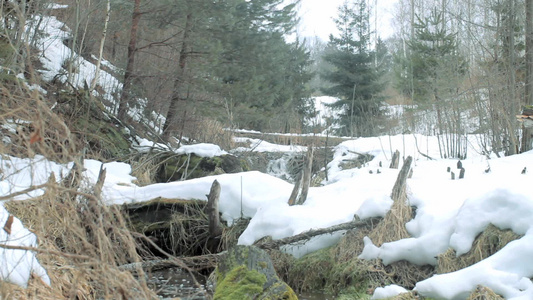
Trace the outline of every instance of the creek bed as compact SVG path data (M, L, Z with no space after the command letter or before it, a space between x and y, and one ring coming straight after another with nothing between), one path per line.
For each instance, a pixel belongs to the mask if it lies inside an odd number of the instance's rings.
M205 296L209 293L206 288L206 278L203 276L197 276L196 279L200 285L200 287L196 287L192 278L189 273L178 268L171 268L167 269L155 271L148 274L148 286L154 290L161 299L173 299L178 298L182 300L202 300L209 299ZM297 296L301 300L331 300L335 299L335 296L319 293L302 293Z
M170 268L168 269L154 271L148 274L148 286L156 292L161 299L171 299L178 298L184 300L202 300L207 299L206 278L202 276L196 276L196 279L200 285L196 287L193 279L189 273L178 268Z

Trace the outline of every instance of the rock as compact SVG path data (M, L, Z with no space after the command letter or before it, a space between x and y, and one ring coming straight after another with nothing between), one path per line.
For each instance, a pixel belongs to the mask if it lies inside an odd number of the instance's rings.
M293 290L284 282L279 278L275 271L269 256L265 251L253 246L237 246L232 248L219 260L218 265L215 271L216 284L214 298L216 300L251 299L288 299L286 300L298 299Z

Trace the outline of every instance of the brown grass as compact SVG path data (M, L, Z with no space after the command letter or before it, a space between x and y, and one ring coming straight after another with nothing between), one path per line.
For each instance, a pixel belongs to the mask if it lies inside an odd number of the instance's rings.
M466 299L469 300L497 300L504 299L504 298L498 295L488 288L483 286L478 286L472 294Z
M155 299L155 293L148 288L142 270L138 270L139 277L129 272L119 270L119 265L140 261L138 245L130 233L121 212L114 208L103 205L94 187L80 188L85 179L78 176L80 180L73 180L68 184L64 178L60 183L53 177L46 186L44 195L27 201L9 201L4 203L7 210L20 219L26 227L36 234L39 242L37 257L41 265L46 269L51 281L50 287L37 278L30 279L28 289L2 282L0 288L0 296L5 299ZM60 162L74 161L84 146L81 140L73 135L61 117L52 110L53 104L37 92L28 90L23 83L17 82L10 86L0 81L0 125L4 125L0 133L7 143L0 143L0 155L8 155L20 157L34 157L38 154L49 160ZM9 124L13 125L12 129L6 128Z
M470 251L458 257L457 257L454 249L450 249L446 252L438 256L438 264L436 270L438 274L453 272L464 268L474 264L492 255L497 252L510 242L521 237L510 230L502 230L491 224L474 240L471 250Z
M32 298L37 292L40 299L55 299L70 298L89 299L140 298L147 299L154 298L155 294L149 290L143 277L136 278L131 273L118 270L119 266L127 263L140 261L136 244L129 231L120 211L103 205L94 206L90 201L72 190L50 187L43 196L36 200L6 202L6 207L10 212L20 218L26 226L36 234L39 240L39 249L44 251L36 255L41 264L47 271L52 283L52 288L37 282L32 283L28 289L16 289L16 299ZM137 271L143 274L142 270Z

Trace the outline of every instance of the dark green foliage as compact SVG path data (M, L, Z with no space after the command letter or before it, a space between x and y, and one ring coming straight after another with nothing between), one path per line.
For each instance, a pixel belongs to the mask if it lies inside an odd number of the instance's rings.
M197 1L176 1L164 0L166 10L160 10L158 19L153 23L164 28L190 28L185 42L185 33L177 35L184 41L173 50L181 53L182 65L176 67L176 77L173 94L179 97L178 117L174 116L181 123L190 123L194 118L192 114L215 118L223 121L231 126L262 130L274 130L279 131L286 127L296 126L303 118L302 114L308 113L310 94L307 84L312 77L307 67L311 64L309 52L300 41L288 42L285 37L292 32L297 22L295 6L299 1L267 0L247 1L243 0ZM186 20L189 15L192 26L186 27ZM289 120L294 120L294 124L287 124ZM183 52L181 47L187 47ZM179 124L173 127L183 127Z
M300 41L289 43L285 40L285 35L291 32L296 23L294 4L279 6L284 1L276 0L262 0L258 1L239 1L234 10L233 22L218 35L221 48L218 59L218 63L214 69L219 79L219 87L228 114L226 119L234 125L254 129L274 129L266 126L277 126L276 130L283 128L289 116L298 118L298 113L305 113L310 94L305 84L313 77L307 70L311 62L309 53Z
M340 33L339 37L330 36L329 46L333 49L324 55L324 60L333 66L333 68L321 74L322 78L332 83L332 87L324 88L323 93L341 99L333 105L342 108L344 112L338 122L341 129L339 134L369 136L376 132L372 121L381 114L380 109L383 98L378 95L383 89L383 84L380 80L381 73L376 69L374 52L370 48L369 12L364 1L354 1L352 6L345 2L339 9L339 15L336 21L337 27ZM384 56L382 47L379 55Z
M439 100L453 93L458 86L461 76L465 74L467 68L465 59L458 52L457 33L449 33L442 13L434 9L431 13L429 17L422 19L417 16L417 21L414 25L415 29L415 35L407 44L409 48L407 59L405 53L396 56L395 60L398 65L396 72L397 76L397 85L402 93L413 98L416 102L427 102L431 100Z

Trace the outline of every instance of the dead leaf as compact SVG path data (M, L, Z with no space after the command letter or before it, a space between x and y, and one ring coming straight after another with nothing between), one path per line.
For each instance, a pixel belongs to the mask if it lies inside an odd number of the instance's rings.
M36 131L31 132L30 137L30 144L33 144L42 141L42 137L40 135L40 129L38 128L34 130Z
M11 227L14 219L13 215L9 215L9 216L3 228L8 234L11 234Z

